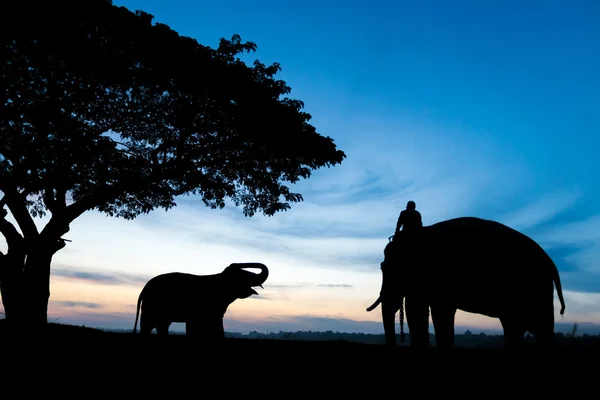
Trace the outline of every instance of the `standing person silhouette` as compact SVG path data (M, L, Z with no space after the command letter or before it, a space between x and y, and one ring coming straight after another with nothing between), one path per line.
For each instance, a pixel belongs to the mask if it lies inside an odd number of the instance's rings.
M416 210L416 203L411 200L406 204L406 209L401 211L397 223L395 234L394 236L398 234L402 228L402 232L412 232L416 229L423 227L422 218L420 212Z

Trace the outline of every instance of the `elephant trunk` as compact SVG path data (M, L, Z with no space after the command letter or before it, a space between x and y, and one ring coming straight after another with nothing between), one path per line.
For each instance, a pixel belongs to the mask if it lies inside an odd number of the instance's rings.
M255 275L250 282L250 286L261 286L268 279L269 273L267 266L261 263L236 263L231 265L240 269L245 268L257 268L262 271L258 274L253 274Z

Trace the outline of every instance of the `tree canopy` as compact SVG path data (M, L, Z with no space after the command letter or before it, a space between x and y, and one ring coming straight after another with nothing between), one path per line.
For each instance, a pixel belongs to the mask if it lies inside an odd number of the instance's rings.
M319 135L300 101L285 96L291 89L274 75L281 69L277 63L267 66L257 60L250 66L240 60L239 54L256 50L256 45L235 35L229 40L221 39L217 49L199 44L195 39L182 36L164 24L153 23L153 16L142 11L132 12L107 0L37 2L39 1L0 2L0 230L9 246L7 254L0 253L0 289L7 319L18 332L42 332L47 320L51 261L54 254L66 245L61 236L70 230L70 224L84 212L95 209L110 216L131 219L158 208L170 209L179 195L198 194L207 206L221 209L229 198L249 217L260 211L268 216L290 208L290 203L303 201L301 194L292 192L287 184L311 177L312 170L341 163L346 156L329 137ZM52 217L40 232L32 219L45 214L49 209ZM21 232L7 218L9 210Z
M195 39L182 36L164 24L153 22L153 16L141 11L133 12L104 0L92 0L79 3L64 1L43 2L25 1L11 3L8 23L1 28L0 67L0 189L4 194L0 205L7 205L26 236L35 232L33 221L25 215L24 205L32 216L42 215L48 210L67 224L87 210L96 209L109 215L131 219L155 209L173 207L175 197L185 194L200 194L207 207L223 207L227 198L242 207L245 215L261 212L268 215L290 208L290 203L302 201L301 194L292 192L286 184L310 177L312 170L341 163L345 156L330 137L320 135L309 122L311 116L304 111L302 101L289 98L290 86L275 77L280 64L266 66L258 60L250 67L238 58L239 53L255 51L256 45L235 35L229 40L221 39L217 49L199 44Z

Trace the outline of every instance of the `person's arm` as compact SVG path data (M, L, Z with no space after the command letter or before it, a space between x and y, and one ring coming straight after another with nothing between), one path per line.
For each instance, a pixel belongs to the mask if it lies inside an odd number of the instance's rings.
M417 212L418 218L418 223L419 227L423 227L422 218L422 217L420 213L421 212Z
M396 228L396 232L399 232L402 225L403 225L404 221L404 211L402 211L399 216L398 219Z

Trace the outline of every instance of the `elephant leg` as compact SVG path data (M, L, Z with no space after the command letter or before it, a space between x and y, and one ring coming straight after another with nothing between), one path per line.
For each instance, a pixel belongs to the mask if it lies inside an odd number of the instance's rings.
M385 337L385 344L388 346L395 346L396 344L395 321L395 317L398 307L397 307L388 301L382 301L381 306Z
M207 332L208 336L208 340L213 343L218 343L223 341L225 336L223 320L223 316L218 315L212 316L207 319L207 323L208 327Z
M162 321L156 324L157 335L161 336L165 336L168 335L170 325L172 324L168 321L164 322Z
M554 329L548 329L544 327L536 328L538 327L528 330L533 334L535 338L536 344L540 349L547 350L552 350L555 346L555 336Z
M202 333L201 331L201 327L199 321L195 319L191 319L187 321L186 322L186 337L191 338L196 338Z
M550 350L554 348L555 340L553 306L545 316L539 317L531 318L527 328L529 332L534 335L537 347L546 350Z
M142 314L140 320L140 335L147 336L145 335L150 335L152 331L155 327L155 324L153 320L146 314Z
M441 350L447 350L455 348L455 335L454 328L456 308L452 308L438 305L437 306L431 305L431 315L436 337L436 347Z
M407 297L405 301L405 312L407 323L409 330L410 342L410 346L414 348L423 349L429 347L429 304L418 299Z
M513 317L501 317L500 321L503 327L504 333L504 341L505 349L510 350L522 348L524 344L523 336L527 330L525 325L520 319Z

